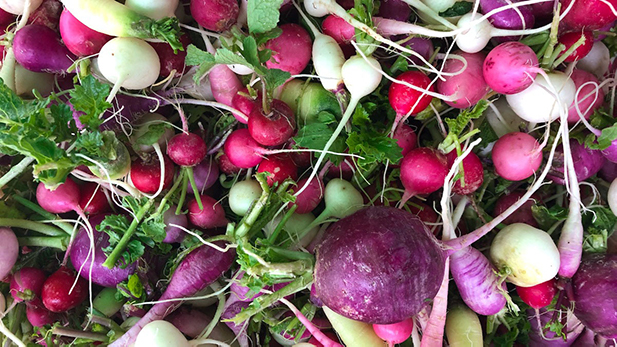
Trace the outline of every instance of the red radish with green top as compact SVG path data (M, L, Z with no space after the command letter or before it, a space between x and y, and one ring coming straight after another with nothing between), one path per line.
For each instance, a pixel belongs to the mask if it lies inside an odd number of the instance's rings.
M43 285L47 277L44 271L40 269L29 267L22 268L13 275L10 282L10 289L9 291L16 302L20 302L24 301L28 302L35 299L40 299Z
M297 180L298 176L298 169L293 162L288 154L284 153L271 155L260 162L257 171L260 173L265 172L269 173L267 180L268 185L272 186L276 183L280 184L287 179Z
M85 214L92 215L104 213L110 211L111 207L104 188L98 184L93 182L87 182L80 187L80 194L79 207L83 210Z
M287 104L275 98L267 111L263 108L261 104L255 106L249 116L248 125L248 130L255 141L264 146L277 146L283 144L289 140L295 131L296 123L294 114Z
M272 58L266 62L266 66L270 69L278 69L289 72L292 76L301 73L306 67L311 59L312 43L311 39L307 31L301 25L290 23L284 24L279 27L282 31L281 35L267 42L265 48L272 50Z
M131 166L130 173L131 181L136 188L143 193L152 194L160 190L164 190L170 188L173 182L175 169L173 163L169 157L163 156L164 160L162 165L157 158L149 161L145 161L141 159L133 162Z

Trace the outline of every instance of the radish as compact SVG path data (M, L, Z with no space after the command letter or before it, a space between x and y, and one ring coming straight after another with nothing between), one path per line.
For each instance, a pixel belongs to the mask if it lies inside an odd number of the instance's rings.
M166 117L158 113L147 113L140 118L136 123L135 132L134 130L133 136L138 139L146 134L151 128L149 127L161 124L168 121ZM167 144L174 135L173 129L167 128L156 143L162 149L166 149ZM147 153L155 151L154 145L136 144L132 146L134 146L136 150Z
M596 30L601 28L617 19L617 12L616 14L617 3L612 0L607 1L597 0L574 1L570 0L563 0L561 7L562 15L572 2L573 5L569 12L561 19L560 24L569 31Z
M105 180L113 180L122 178L127 175L130 170L131 161L129 152L122 142L117 142L116 149L116 158L112 159L108 162L104 163L97 163L87 167L96 176Z
M282 31L281 35L275 38L270 40L265 44L265 48L272 50L272 58L265 63L266 67L270 69L278 69L289 72L292 75L296 75L302 72L306 67L311 59L312 44L310 36L302 26L292 23L280 25L279 27Z
M514 41L501 44L491 50L484 61L483 66L483 72L484 78L489 87L496 92L503 94L515 94L521 92L530 86L536 77L537 73L541 70L538 65L538 60L534 51L528 46L519 42Z
M243 87L244 87L234 72L225 65L219 65L214 66L209 73L209 80L211 84L212 92L213 96L216 101L226 105L233 106L232 100ZM246 124L248 120L238 117L234 112L234 116L242 123Z
M284 153L278 154L271 155L262 160L259 165L257 171L258 173L267 172L268 174L267 181L268 185L272 187L276 183L280 184L287 179L297 180L298 176L298 169L293 162L288 154Z
M403 1L399 0L385 0L380 3L379 10L377 16L385 18L397 20L402 21L407 21L410 17L412 13L412 9L409 4Z
M401 322L390 324L383 325L377 324L373 324L373 328L376 334L382 339L388 342L389 346L391 347L395 344L399 344L404 342L410 337L413 330L413 318L409 318Z
M237 109L241 112L246 115L250 115L255 107L258 106L261 101L261 93L255 98L251 97L247 88L242 88L233 97L231 101L231 106ZM249 119L245 119L236 117L239 122L243 124L247 124Z
M182 332L182 333L191 338L197 338L208 326L213 319L207 314L197 309L182 306L170 315L165 318ZM219 323L214 328L208 337L223 342L232 343L235 337L232 331L231 331L223 324Z
M575 177L578 182L586 180L598 173L604 164L606 160L601 151L587 148L584 144L579 143L577 140L572 139L568 142L570 149L570 157L573 162L573 170L565 170L567 158L563 146L558 147L555 160L552 166L551 171L548 176L554 182L562 185L566 185L565 172Z
M439 152L431 148L424 147L411 150L405 156L401 162L401 182L405 188L405 192L400 203L404 203L412 197L419 194L429 194L443 187L444 181L448 171L447 159Z
M457 73L453 75L444 76L444 80L438 80L436 87L439 93L449 96L451 100L444 100L447 105L461 109L469 107L474 105L487 94L489 88L483 76L483 64L485 60L485 55L481 53L476 53L454 52L454 54L459 55L465 60L463 61L456 59L449 59L444 63L443 72L448 73Z
M28 24L37 24L46 26L55 31L58 31L59 24L59 20L63 7L59 0L43 0L40 6L33 11L28 17Z
M176 214L177 206L170 206L163 215L164 219L166 236L163 242L166 243L180 243L184 238L186 234L182 228L188 228L188 220L186 214Z
M591 50L586 56L579 60L577 64L577 68L584 70L593 74L600 79L607 73L610 65L611 57L610 52L607 46L601 41L596 41L593 45Z
M468 195L474 192L481 187L484 181L484 169L479 157L475 153L471 152L462 160L463 170L463 177L455 181L452 191L457 194L462 195ZM457 157L457 153L455 149L446 155L449 167L451 166Z
M607 195L608 195L607 198L609 206L612 212L616 215L617 215L617 178L611 182Z
M585 57L591 50L593 46L593 35L591 31L584 31L582 32L571 32L565 33L559 36L559 43L564 45L563 53L560 57L564 55L572 46L580 40L583 40L583 43L578 46L575 50L567 55L563 60L565 62L571 62L579 60Z
M404 156L411 150L417 148L417 136L413 129L409 126L405 124L400 124L397 128L392 135L393 139L397 140L397 144L402 150L402 155Z
M222 242L218 242L213 245L202 245L188 254L182 261L173 274L167 288L159 300L190 297L206 287L219 278L222 274L228 270L233 263L235 258L235 252L231 250L221 251ZM131 329L117 340L110 344L111 347L118 347L130 345L135 339L144 326L153 321L162 319L180 306L181 302L163 302L155 304Z
M133 10L138 13L149 17L155 20L160 20L166 17L175 17L175 12L179 4L179 0L150 0L146 1L140 0L126 0L125 5Z
M432 100L432 96L427 95L424 93L410 88L403 84L393 83L390 87L388 93L388 98L391 106L396 112L396 118L392 127L393 131L397 129L399 124L405 121L406 117L410 114L414 115L421 112L428 107ZM408 71L399 75L396 79L413 85L421 89L426 89L432 92L433 90L431 79L419 71Z
M217 164L209 157L204 158L200 163L193 167L193 173L197 189L198 192L202 193L213 186L218 180L219 176L219 169ZM188 193L193 194L192 188Z
M46 325L52 325L57 322L59 317L54 313L47 309L39 299L36 299L26 304L26 316L28 321L32 326L37 327L42 327Z
M521 300L530 306L535 309L539 309L550 305L557 291L556 286L556 281L553 279L530 287L517 287L516 290Z
M339 45L346 44L355 39L355 28L345 20L335 15L329 15L323 20L322 25L323 34L327 35L333 38Z
M147 162L140 159L132 163L130 171L130 178L132 183L141 193L152 194L162 190L168 189L171 187L174 176L174 167L172 161L166 156L164 156L164 160L162 166L161 164L158 159L152 160ZM160 169L163 165L163 171Z
M248 129L238 129L231 133L225 142L224 147L224 152L231 164L232 164L240 168L250 168L259 164L263 159L261 156L266 150L262 147L252 138Z
M61 42L56 33L51 29L45 26L36 24L30 24L17 31L13 40L13 49L16 61L22 66L30 71L39 72L47 72L57 74L65 74L76 58Z
M49 212L58 214L61 213L66 213L72 211L82 211L79 206L80 196L80 190L76 183L71 178L67 178L65 182L61 184L53 190L48 189L42 182L38 184L36 193L37 201L42 208Z
M342 341L346 346L369 347L375 347L386 346L385 342L377 336L371 325L358 321L347 318L337 313L325 305L323 309L326 316Z
M217 156L216 158L220 171L226 175L234 175L238 173L243 169L231 163L229 159L225 153L221 151Z
M0 227L0 243L4 244L4 250L0 256L0 280L5 278L10 272L17 260L19 253L19 246L18 241L14 233L11 229L4 227Z
M98 53L106 42L113 38L112 37L98 32L89 28L78 20L65 8L60 16L59 29L62 39L68 50L77 56L81 57L88 56Z
M76 307L84 301L88 295L88 283L83 279L77 278L74 272L65 267L61 267L46 279L43 285L41 295L41 299L45 307L52 312L65 312ZM71 286L75 281L76 284L72 289Z
M555 277L559 271L560 261L560 254L555 244L551 238L546 232L522 223L515 223L507 226L500 231L493 240L490 250L490 257L498 269L507 268L509 274L507 278L511 282L520 287L531 287L547 281Z
M255 201L262 195L262 189L258 181L250 179L237 182L229 189L229 205L231 210L236 214L240 216L245 216L248 212L254 201Z
M539 226L532 213L532 207L538 203L539 199L538 195L532 195L531 198L524 202L524 204L502 222L504 224L523 223L537 228ZM525 191L515 191L501 196L496 202L493 211L492 216L495 217L501 214L525 195Z
M322 200L324 195L324 185L322 180L318 177L307 184L307 180L308 179L304 178L297 182L297 187L302 187L306 186L306 189L296 196L296 200L291 206L297 205L295 213L299 214L303 214L308 213L314 210L319 204Z
M449 346L455 347L472 346L483 346L483 339L482 326L478 317L473 311L463 305L457 305L449 310L446 319L445 333L448 340Z
M291 109L284 103L276 99L273 99L268 111L263 108L261 104L254 107L249 117L248 124L248 129L253 139L263 146L278 146L288 141L295 131L295 118Z
M507 180L516 181L524 180L534 174L539 168L542 162L541 147L534 137L525 133L519 132L507 134L500 138L495 144L492 150L492 158L496 173Z
M193 167L203 161L207 154L207 147L205 141L198 135L194 133L190 133L186 131L187 125L185 121L183 121L184 132L171 138L167 145L167 154L172 161L178 165L180 165L188 178L196 199L197 204L201 209L202 203L200 199L198 187L195 181L193 171ZM186 187L183 187L183 191L186 192Z
M11 295L16 302L21 302L25 301L28 302L35 299L40 299L41 294L44 283L46 280L46 275L44 271L36 268L26 267L22 268L13 275L10 282L10 289L9 291Z
M185 61L187 54L187 48L191 43L189 36L185 34L179 37L184 50L175 52L167 42L148 42L154 49L159 57L160 65L159 77L164 79L173 74L173 77L180 77L185 71Z
M280 237L274 236L277 242L287 243L288 241L292 242L290 248L295 250L300 249L306 249L311 243L319 232L319 226L315 225L315 216L311 213L300 214L296 213L292 213L288 218L283 229L284 237ZM264 229L266 235L273 241L273 234L283 217L282 214L275 217Z
M339 218L344 218L356 212L364 206L364 202L361 193L348 181L338 178L336 178L331 180L326 184L324 192L324 199L326 206L322 212L311 225L312 226L316 225L332 217Z
M237 0L190 0L190 10L193 17L198 23L200 25L209 30L219 32L227 31L229 29L235 24L238 18L239 10L239 6Z
M532 9L528 6L521 6L514 8L502 9L507 5L512 3L504 0L480 0L480 6L482 13L488 13L497 9L498 12L490 16L488 20L494 27L502 29L520 29L531 28L534 26L535 20ZM514 4L522 1L513 1Z
M188 216L190 223L202 229L208 229L212 228L223 227L227 225L228 221L225 216L225 211L218 201L206 195L201 195L191 200L187 204L189 213ZM197 199L198 197L203 205L203 208L197 203Z
M602 104L604 99L604 93L603 89L599 87L600 82L598 80L594 75L586 71L578 69L574 69L570 77L575 84L576 90L575 100L570 106L568 110L568 123L572 124L578 122L582 118L588 120L595 110L599 108Z
M172 324L163 320L154 320L144 326L137 336L134 346L137 347L164 347L168 346L185 347L191 346L182 333Z

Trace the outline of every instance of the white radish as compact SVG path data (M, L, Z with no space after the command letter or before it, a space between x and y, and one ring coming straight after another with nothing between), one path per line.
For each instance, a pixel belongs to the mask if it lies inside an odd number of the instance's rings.
M229 191L229 201L230 209L236 214L240 216L245 216L253 203L256 200L262 195L262 189L259 183L255 180L249 179L250 180L241 181L234 184Z
M592 47L591 51L584 57L578 61L576 67L579 69L584 70L593 74L598 78L601 79L608 70L609 68L611 57L610 52L606 45L601 41L596 41Z
M172 324L166 321L160 320L156 320L144 326L138 335L134 345L134 347L166 347L170 346L181 347L187 347L191 346L182 333Z
M21 15L25 13L26 6L28 6L29 12L27 13L31 13L38 8L41 4L43 0L0 0L0 9L12 14L17 15ZM29 6L27 5L29 2Z
M617 177L611 184L609 189L608 192L608 196L607 198L609 206L614 214L617 215Z
M156 20L160 20L166 17L174 17L176 10L178 6L179 2L178 0L126 0L125 5L130 8L136 12L144 15Z
M456 36L456 43L461 50L468 53L475 53L484 49L493 36L493 32L494 28L487 19L484 19L473 26L468 30ZM460 27L465 27L475 20L476 20L478 15L473 13L468 13L460 18L457 24Z

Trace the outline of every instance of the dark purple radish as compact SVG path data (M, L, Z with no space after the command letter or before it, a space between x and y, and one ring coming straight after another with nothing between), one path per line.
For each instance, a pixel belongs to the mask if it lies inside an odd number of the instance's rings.
M410 150L405 156L401 162L401 182L405 188L405 192L403 196L402 203L406 202L410 198L419 194L429 194L434 192L443 187L444 180L448 172L448 165L446 157L436 150L425 147Z
M228 221L225 216L225 212L221 204L216 200L206 195L201 195L200 198L204 208L200 208L196 199L193 199L187 204L189 213L188 217L191 224L203 229L208 229L227 226Z
M231 320L244 309L248 308L250 302L246 301L242 301L235 299L232 295L226 302L225 308L221 317L222 320ZM246 322L239 323L237 324L232 321L226 321L224 322L233 332L236 336L238 343L241 347L249 347Z
M405 42L401 44L406 47L411 49L422 56L427 62L434 53L434 47L432 42L430 39L421 37L412 37ZM415 56L411 56L410 59L416 64L422 64L422 60Z
M111 210L111 207L104 188L98 184L93 182L87 182L80 187L80 194L79 207L83 210L85 214L92 215L108 212Z
M36 298L40 299L42 288L47 276L43 270L29 267L23 267L12 276L10 284L10 293L16 302L29 301L33 300Z
M291 178L292 180L296 181L298 177L298 169L287 153L283 153L277 154L270 155L261 161L257 170L258 173L266 172L268 173L267 182L269 186L273 186L276 183L280 184L287 179Z
M216 280L231 267L235 259L235 252L232 248L222 252L225 243L219 241L215 243L216 248L210 245L204 245L197 248L187 255L174 272L167 288L159 300L163 301L168 299L185 298L189 297L202 290ZM110 347L121 347L128 346L132 344L143 327L147 324L155 320L161 320L171 313L181 305L182 301L169 301L155 304L131 329L117 340L110 344Z
M340 220L332 225L316 252L316 263L314 273L315 294L327 307L348 318L374 324L390 324L399 322L415 315L426 305L427 301L434 298L441 285L445 264L445 257L441 247L424 224L415 216L405 211L389 207L368 207Z
M89 56L98 53L104 44L112 38L112 37L93 30L79 21L66 9L64 9L60 17L59 28L62 39L67 48L70 51L77 56L82 57Z
M182 241L186 235L186 234L180 227L188 228L188 220L186 214L175 214L177 206L171 206L163 215L164 219L166 236L163 242L166 243L178 243Z
M523 223L538 228L539 226L532 213L532 207L538 203L539 199L538 195L532 195L532 197L528 200L519 208L501 223L506 224ZM525 191L514 191L499 198L495 204L492 216L495 217L501 214L525 195Z
M176 135L169 140L167 147L167 152L171 160L178 165L185 167L192 167L200 163L205 158L207 151L207 147L205 142L199 135L192 133L182 133Z
M528 309L526 313L531 327L529 334L529 338L528 347L565 347L572 346L583 331L585 327L577 317L577 316L570 311L561 310L556 312L554 309L542 309L538 310ZM547 327L553 319L557 319L558 323L562 323L563 327L561 331L563 335L556 333ZM592 344L584 346L598 346L601 344Z
M571 139L569 143L577 179L580 182L585 180L597 174L604 164L606 160L601 151L586 148L584 144L580 144L577 140ZM555 153L555 158L551 170L547 176L547 178L560 185L564 185L564 157L563 148L560 144Z
M206 157L206 158L193 168L193 173L197 189L201 193L212 187L218 180L219 176L219 168L216 162L210 157ZM193 194L192 190L187 191L191 194Z
M462 161L463 167L463 177L456 181L452 189L453 192L460 195L467 195L472 193L482 186L484 179L484 169L481 160L474 152L470 152ZM447 154L448 165L451 166L457 157L456 149Z
M322 180L318 177L315 177L310 183L300 194L296 196L296 201L290 206L296 205L297 207L295 213L301 214L305 214L310 212L314 210L319 204L323 200L324 192L324 185ZM305 186L307 182L306 178L299 180L296 186L298 187L293 190L297 190Z
M408 21L411 15L412 11L411 7L403 1L399 0L382 0L379 6L379 10L377 16L385 18L404 22Z
M26 316L30 324L35 327L42 327L46 325L51 325L55 323L58 319L57 315L46 308L43 304L40 299L36 299L26 304Z
M173 48L166 42L148 42L154 49L159 57L160 63L160 68L159 77L164 79L171 75L174 70L174 77L181 76L185 69L185 60L187 53L187 47L191 42L189 36L185 34L180 36L180 41L185 50L174 52Z
M36 72L44 72L56 74L65 74L77 58L62 43L56 33L51 29L42 25L32 24L24 27L17 32L13 40L13 48L16 61L22 66L28 70Z
M87 280L91 278L93 283L106 287L114 287L121 282L125 280L136 271L137 263L129 264L123 268L120 263L111 269L103 265L107 257L103 251L103 249L109 246L109 234L93 229L94 243L94 259L93 261L90 246L90 239L86 230L82 227L76 236L70 251L71 262L74 268L78 271L80 276ZM93 226L99 225L105 217L104 215L98 215L90 218L89 223Z
M139 158L131 164L130 173L130 178L132 183L140 192L148 194L156 193L161 187L161 178L162 182L162 190L170 188L173 182L175 170L173 163L167 156L163 156L164 175L163 180L162 178L161 165L159 159L155 157L147 162Z
M295 131L296 124L293 112L287 104L279 100L273 99L269 111L265 111L261 104L254 107L249 117L248 124L248 130L255 141L264 146L277 146L283 144L289 140Z
M312 45L311 37L303 27L297 24L289 23L278 26L282 31L281 35L276 38L270 40L265 44L265 48L272 50L272 58L266 62L266 66L270 69L278 69L289 72L292 75L296 75L302 72L306 67L311 59Z
M250 168L259 164L263 159L261 154L264 150L264 148L260 146L258 142L253 139L248 129L238 129L231 133L225 142L224 147L224 152L230 163L240 168Z
M518 6L515 10L514 8L501 10L489 17L489 21L494 27L502 29L511 29L515 30L532 28L535 22L535 18L530 7L526 6ZM504 0L480 0L480 6L481 10L484 14L508 5L508 4L520 2L519 0L512 1L512 2Z
M236 22L239 14L239 6L237 0L190 0L190 11L196 22L208 30L220 32L226 31L232 27Z

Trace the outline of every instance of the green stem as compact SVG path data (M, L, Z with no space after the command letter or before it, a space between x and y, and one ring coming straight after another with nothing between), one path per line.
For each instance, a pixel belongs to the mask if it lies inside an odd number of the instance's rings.
M151 198L145 205L140 208L137 212L135 217L114 249L103 264L106 268L112 269L115 265L117 261L128 245L132 236L136 231L139 224L145 215L150 209L154 202Z
M545 67L550 67L551 60L550 59L553 54L554 49L558 42L558 37L559 15L561 6L558 3L558 7L553 16L553 20L551 26L550 34L546 49L544 52L543 59L541 65Z
M304 259L291 262L279 263L270 263L266 265L257 265L253 266L245 271L250 275L260 277L266 274L277 276L298 276L303 274L307 272L311 272L313 267L312 261L309 259Z
M95 341L99 341L106 342L110 340L106 335L102 334L88 332L59 327L54 327L52 330L52 334L61 336L65 336L69 337L86 339Z
M157 209L155 213L155 215L159 215L164 212L163 211L164 207L167 202L175 192L179 186L182 182L184 177L184 172L182 171L180 175L175 181L173 185L170 189L161 200Z
M192 167L185 167L184 170L185 170L191 185L195 199L196 199L198 206L200 210L203 210L203 206L200 195L200 192L195 181Z
M40 237L31 236L27 237L19 237L18 240L20 246L48 247L56 248L65 251L67 247L69 240L68 236L58 236L54 237L46 236Z
M185 171L183 169L182 171L183 173L181 193L176 211L176 214L181 214L183 205L186 197L187 188L188 178Z
M300 260L308 260L312 261L314 260L314 256L312 254L300 251L295 251L284 248L271 246L267 248L275 253L276 253L285 257L289 259Z
M66 236L65 232L53 226L42 223L20 219L4 218L0 218L0 226L9 227L13 227L25 229L35 231L48 236Z
M0 190L9 182L16 177L22 173L31 163L35 161L36 158L27 156L23 159L17 164L11 167L9 171L0 178Z
M24 206L28 208L34 212L40 215L44 218L51 221L55 225L63 230L68 234L71 235L73 231L73 226L65 222L59 221L53 221L58 219L58 216L47 211L42 208L38 205L29 200L15 194L12 198Z
M266 204L268 200L270 193L270 188L267 184L267 182L263 175L257 175L256 178L260 185L262 189L262 193L260 197L253 205L250 209L249 213L240 221L239 225L235 231L234 235L236 240L237 240L245 236L250 230L252 226L258 218Z
M285 225L297 208L297 205L293 205L292 207L285 215L282 219L277 226L274 231L267 240L269 244L275 244L276 240L283 229Z
M553 68L555 68L562 63L577 49L582 45L585 43L586 39L584 35L581 35L581 38L578 40L569 48L557 59L555 60L553 64Z

